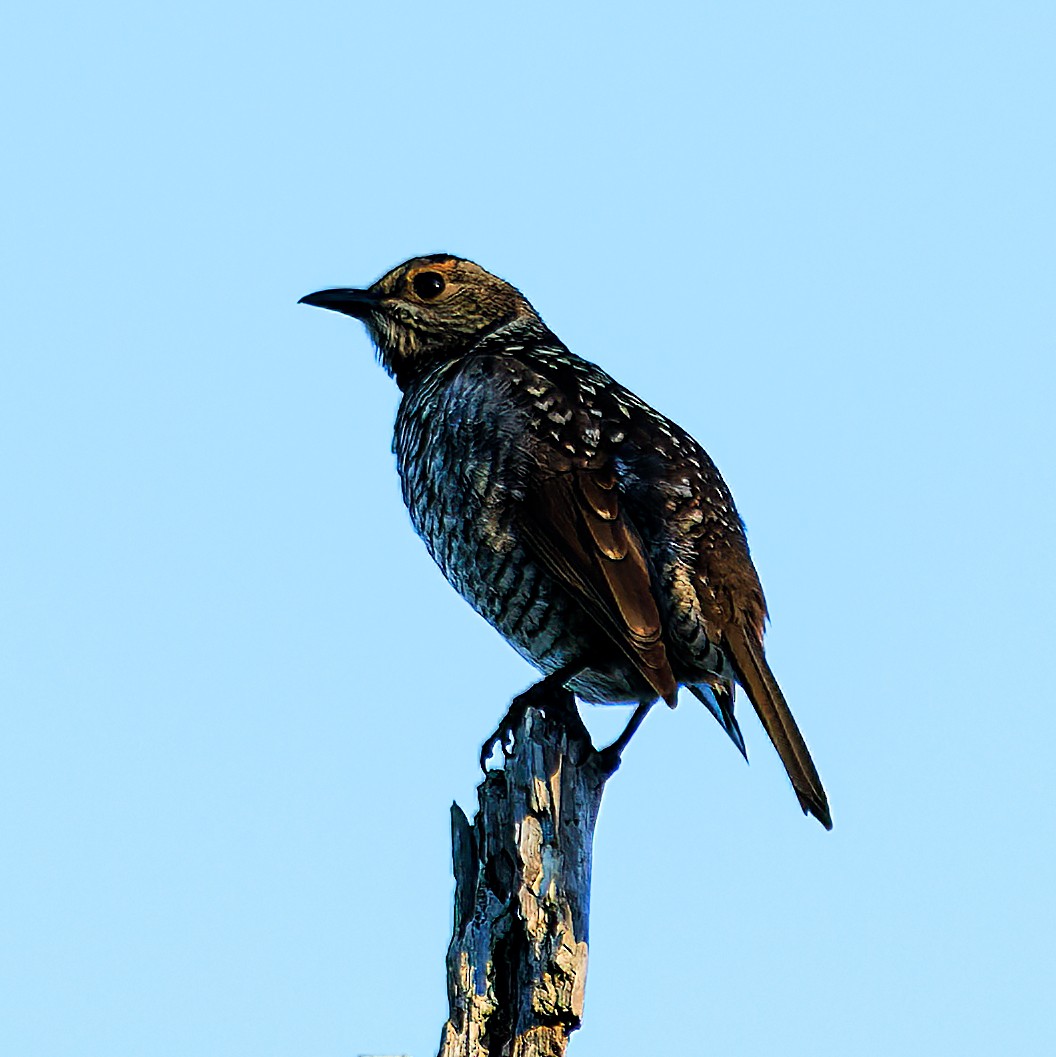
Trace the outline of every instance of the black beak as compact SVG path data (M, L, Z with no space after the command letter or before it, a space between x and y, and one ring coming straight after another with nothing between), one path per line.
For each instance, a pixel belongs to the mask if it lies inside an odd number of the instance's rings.
M361 319L379 304L379 296L368 290L358 289L335 288L318 291L302 297L298 303L337 311Z

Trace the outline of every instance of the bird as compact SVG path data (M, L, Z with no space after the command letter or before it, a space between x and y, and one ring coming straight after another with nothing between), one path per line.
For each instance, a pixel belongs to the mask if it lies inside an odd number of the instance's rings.
M365 323L381 365L402 391L392 443L404 499L414 528L448 581L544 678L515 699L506 720L483 746L481 764L513 728L513 716L557 688L588 703L637 705L614 749L620 752L656 701L674 706L681 687L703 702L745 757L745 742L734 712L735 686L742 687L782 761L802 810L832 829L828 800L810 753L764 654L766 601L731 492L710 457L692 436L593 364L567 349L519 289L469 260L445 253L410 258L366 288L330 288L308 294L298 302L342 313Z

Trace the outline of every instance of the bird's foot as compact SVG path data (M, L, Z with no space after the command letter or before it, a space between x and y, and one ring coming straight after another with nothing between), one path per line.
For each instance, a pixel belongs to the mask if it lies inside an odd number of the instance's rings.
M496 729L484 742L480 751L479 763L482 771L487 772L487 763L496 748L500 747L504 758L509 758L512 752L512 741L514 730L522 723L530 702L525 701L526 694L522 694L513 700L508 710Z
M508 759L512 754L513 735L523 722L527 712L531 707L546 712L574 710L574 695L563 686L578 671L578 667L571 669L562 669L533 685L513 699L507 712L496 729L484 742L481 749L479 760L482 771L487 772L487 762L497 747L501 748L504 758Z

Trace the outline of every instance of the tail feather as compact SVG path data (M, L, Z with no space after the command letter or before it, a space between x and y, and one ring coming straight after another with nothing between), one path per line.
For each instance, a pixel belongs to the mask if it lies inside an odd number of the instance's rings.
M833 828L826 795L808 749L765 658L761 646L746 628L734 628L724 638L739 681L743 686L784 765L803 811L814 815L827 830Z
M732 686L718 688L705 684L700 686L688 684L687 688L693 696L706 706L713 716L717 719L743 756L747 761L747 754L744 739L734 713Z

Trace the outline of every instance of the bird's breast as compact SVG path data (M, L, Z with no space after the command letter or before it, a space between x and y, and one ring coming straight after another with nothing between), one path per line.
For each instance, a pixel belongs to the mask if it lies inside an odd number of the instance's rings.
M508 402L498 401L470 376L447 381L444 385L425 386L406 395L397 419L394 448L405 501L414 527L443 573L455 589L525 657L545 669L560 667L569 648L569 629L575 622L569 614L567 600L554 590L552 579L526 549L518 527L529 455L520 437L523 416Z

